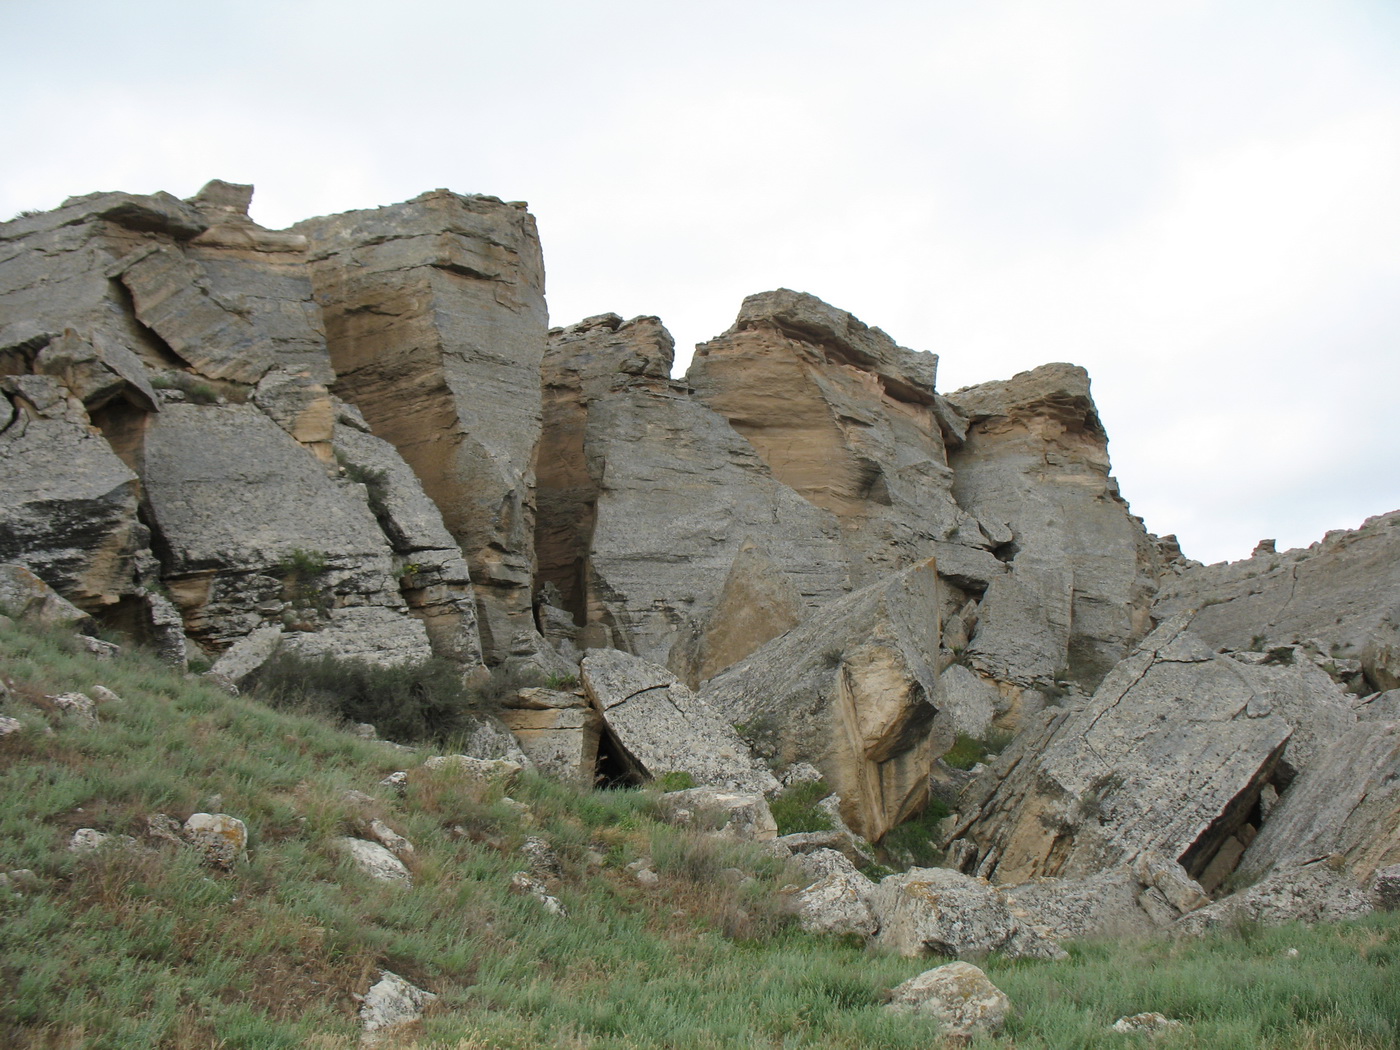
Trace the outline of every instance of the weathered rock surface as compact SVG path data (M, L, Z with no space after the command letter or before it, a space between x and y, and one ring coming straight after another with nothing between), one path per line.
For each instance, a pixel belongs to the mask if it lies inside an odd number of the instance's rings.
M1011 1010L1010 1000L979 968L969 963L959 961L946 964L912 978L893 989L886 1010L897 1013L911 1013L937 1022L941 1034L948 1036L969 1037L979 1034L994 1036L1000 1033Z
M586 699L574 693L527 687L505 701L507 706L500 713L500 717L533 763L545 775L586 787L593 787L603 724L602 716Z
M534 487L532 464L540 429L539 371L548 332L543 267L534 220L521 204L436 190L395 206L308 220L293 228L310 241L309 266L325 321L337 392L358 407L376 435L390 442L414 470L465 555L476 591L483 646L490 662L497 662L519 628L529 625L533 577Z
M1154 614L1160 618L1190 611L1191 630L1211 645L1246 650L1316 640L1330 657L1359 659L1372 690L1400 688L1400 510L1368 519L1358 530L1332 532L1311 547L1279 553L1268 551L1240 561L1207 566L1188 564L1163 579Z
M362 1002L359 1014L364 1031L360 1046L373 1047L380 1045L420 1019L425 1006L435 1000L438 996L417 987L390 971L380 971L380 979L369 989Z
M622 764L634 766L634 775L646 779L673 772L690 774L698 785L764 793L778 790L778 782L724 718L708 701L695 695L666 669L616 650L592 651L581 664L581 677L587 696L601 715Z
M927 796L928 776L935 759L952 743L951 729L937 725L939 688L933 661L938 642L938 579L931 559L828 605L800 625L710 681L700 694L729 721L743 725L745 734L782 767L805 761L817 767L842 801L841 816L850 827L872 841L922 806Z
M1400 863L1400 722L1361 724L1324 749L1283 794L1240 863L1241 876L1255 878L1274 871L1292 868L1333 854L1344 858L1355 879L1363 880L1384 866Z
M1280 868L1261 882L1183 917L1172 929L1176 934L1195 935L1217 929L1237 928L1242 923L1254 922L1271 926L1295 921L1309 924L1344 921L1365 915L1373 909L1371 897L1341 865L1324 860L1294 868Z
M665 793L659 801L661 809L673 822L692 825L726 837L746 841L767 842L777 839L777 826L763 793L736 791L703 786Z
M956 957L965 955L980 956L996 951L1012 958L1064 958L1063 949L1014 916L1002 895L993 885L944 868L914 868L882 879L871 892L870 903L881 927L874 943L879 947L909 957L930 954Z
M64 627L72 629L81 629L91 624L91 617L65 599L24 565L12 564L0 564L0 607L19 620L43 627Z
M833 870L802 890L796 899L799 921L802 928L809 932L839 935L852 934L868 938L874 936L879 928L879 921L871 904L875 884L847 863L844 869ZM845 859L842 855L830 850L821 851Z
M692 686L797 623L810 609L847 591L846 570L836 520L775 479L753 448L723 419L670 379L672 339L656 319L602 315L553 332L544 367L545 426L538 459L540 515L537 537L541 580L554 585L579 628L582 647L613 645L669 667Z
M1177 620L1160 628L1110 674L1088 702L1073 708L1051 709L963 793L951 838L965 835L978 845L978 871L1004 884L1022 883L1041 875L1077 879L1119 866L1149 848L1177 861L1209 891L1230 872L1258 827L1260 791L1277 775L1296 726L1305 726L1313 755L1327 733L1342 734L1353 716L1334 684L1330 696L1302 668L1253 666L1211 652Z
M365 875L375 880L410 885L412 880L410 873L401 860L380 843L349 837L343 837L335 840L339 848L347 854L355 866Z
M1010 563L1010 574L992 579L981 602L978 625L967 650L971 665L995 678L1025 685L1050 683L1067 677L1091 690L1150 628L1150 605L1159 561L1140 520L1132 517L1109 472L1106 437L1090 394L1088 376L1080 367L1053 363L1003 381L958 390L948 398L970 422L964 443L950 455L954 494L960 507L981 521L1009 528L1008 541L997 552Z
M217 867L228 869L243 855L248 843L248 832L244 822L227 814L217 813L194 813L185 822L182 830L186 842L209 863Z
M901 348L883 332L810 295L781 289L747 297L732 328L697 348L686 379L699 399L726 419L754 447L779 481L841 522L841 539L850 553L854 582L863 585L929 556L931 543L950 539L965 518L953 501L943 433L935 406L936 355Z

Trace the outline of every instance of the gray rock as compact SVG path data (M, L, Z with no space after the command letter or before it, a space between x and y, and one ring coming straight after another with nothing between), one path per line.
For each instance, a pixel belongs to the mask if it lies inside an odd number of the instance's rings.
M482 783L500 783L507 791L517 781L524 768L520 764L505 760L487 760L459 754L444 756L432 756L424 761L422 768L428 770L450 770L456 775Z
M73 833L67 847L68 852L83 855L92 854L109 849L133 849L138 845L134 837L123 835L113 835L89 828L79 828Z
M981 956L997 950L1011 958L1027 957L1053 959L1066 957L1062 949L1013 916L1003 895L987 883L947 869L915 868L903 873L887 876L872 891L870 901L881 926L875 942L878 947L911 957L929 954L952 956Z
M601 715L583 698L573 693L534 688L520 690L515 698L506 702L512 705L501 711L499 717L535 767L547 776L588 787L592 787L598 764L599 741L603 723Z
M1242 849L1240 836L1251 835L1250 812L1269 780L1282 775L1280 760L1296 735L1315 749L1326 734L1344 730L1349 712L1337 693L1317 693L1317 680L1295 667L1252 667L1213 653L1187 632L1179 620L1162 626L1106 678L1092 699L1072 708L1050 709L962 794L947 838L968 837L979 846L979 870L1005 884L1021 883L1042 875L1078 879L1122 865L1147 849L1180 861L1190 879L1223 878L1230 868L1212 867L1219 856Z
M777 827L766 800L761 793L729 790L704 786L665 793L658 801L661 809L673 822L693 824L700 828L729 838L759 842L771 841L777 838Z
M22 622L48 628L82 629L91 625L91 616L65 599L26 566L13 564L0 564L0 606Z
M795 899L801 928L809 932L839 935L852 934L864 937L873 937L879 928L879 922L869 900L875 885L861 873L836 871L823 877L801 891Z
M958 505L983 522L1005 523L1014 537L1011 574L991 580L982 603L979 625L967 651L973 666L993 678L1025 685L1051 683L1064 676L1091 690L1150 628L1149 606L1156 584L1158 557L1139 519L1132 517L1109 473L1108 442L1090 394L1088 375L1078 366L1052 363L1003 381L965 388L947 398L970 423L965 442L949 458Z
M24 723L14 718L6 716L0 716L0 738L6 737L23 732L25 727Z
M234 642L214 664L210 670L237 684L257 670L277 652L282 643L284 632L280 626L269 626L256 629Z
M608 729L636 766L641 777L657 777L670 772L689 773L697 784L764 794L778 789L777 780L753 754L735 731L713 707L690 691L670 671L616 650L592 651L581 664L582 683L590 700L601 715Z
M1372 890L1375 909L1385 911L1400 911L1400 864L1394 864L1377 871L1374 876Z
M1199 935L1212 930L1236 928L1243 923L1258 923L1269 926L1293 922L1309 924L1338 922L1356 918L1371 912L1373 905L1371 897L1344 866L1329 859L1293 868L1281 868L1260 882L1183 917L1173 927L1174 932L1183 935Z
M616 645L652 662L667 665L692 687L794 625L812 608L848 589L837 520L775 480L768 466L728 421L689 395L686 385L669 380L672 340L656 318L622 319L606 314L553 333L544 367L545 423L539 458L539 575L557 588L564 607L581 627L580 648Z
M1318 857L1341 855L1360 880L1387 865L1400 863L1400 843L1393 834L1400 809L1400 722L1364 722L1323 750L1283 794L1239 864L1242 878L1259 878L1271 872L1296 867Z
M873 841L922 806L927 796L929 773L936 758L954 741L950 725L934 721L941 701L933 659L938 641L938 579L933 562L924 562L822 608L799 626L706 683L701 694L727 721L742 725L749 740L779 766L801 761L814 765L842 801L841 816L853 830Z
M531 896L540 903L549 914L564 917L568 915L567 909L558 898L548 893L545 883L527 872L517 872L512 876L511 888L516 892Z
M185 821L183 833L186 840L208 863L228 870L243 855L248 843L247 828L243 821L223 813L194 813Z
M944 708L955 732L977 739L985 737L994 717L1000 696L995 686L966 667L954 663L943 671L940 678Z
M1154 612L1160 618L1190 611L1191 630L1213 646L1252 649L1317 639L1331 658L1359 658L1372 690L1400 688L1400 647L1396 646L1400 609L1400 510L1368 519L1358 530L1336 530L1309 547L1277 554L1264 552L1240 561L1207 566L1191 565L1164 579Z
M416 852L413 844L382 821L377 819L371 819L367 824L365 830L369 838L380 844L401 860L412 855Z
M1115 1032L1126 1034L1144 1034L1153 1035L1182 1029L1184 1025L1181 1021L1168 1018L1158 1012L1146 1012L1118 1018L1110 1027Z
M77 419L28 417L0 432L0 475L5 478L4 495L0 500L0 561L24 564L62 595L90 611L135 593L138 558L147 550L147 531L137 519L138 476L116 455L103 437L90 426L80 407Z
M340 395L355 403L378 436L392 443L416 473L467 560L477 600L482 646L489 662L499 663L517 630L530 625L534 524L533 459L540 432L540 368L547 336L543 265L533 218L522 208L487 197L462 196L440 189L391 207L308 220L293 228L310 241L310 272L326 319L327 339Z
M362 1002L359 1014L364 1033L360 1046L371 1047L382 1045L385 1040L394 1038L397 1033L420 1019L424 1007L438 997L413 985L390 971L380 971L380 979L369 989Z
M1011 1010L1010 1000L977 966L964 962L952 962L925 972L892 989L891 1000L884 1008L889 1011L925 1017L937 1023L940 1033L946 1036L969 1038L978 1034L999 1035Z
M85 694L74 692L46 695L46 699L53 704L56 708L76 721L85 724L94 725L99 721L94 701Z
M376 880L411 886L412 882L410 873L401 861L384 846L378 843L350 837L343 837L335 840L338 847L347 854L355 866L365 875Z

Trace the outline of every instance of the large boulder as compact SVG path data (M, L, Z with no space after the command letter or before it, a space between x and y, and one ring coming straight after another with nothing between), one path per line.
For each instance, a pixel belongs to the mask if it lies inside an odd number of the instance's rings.
M594 650L583 660L580 673L586 694L605 724L614 761L629 767L633 778L648 779L672 772L689 774L698 785L761 793L775 792L780 784L713 705L697 696L666 669L616 650Z
M1300 768L1289 741L1300 736L1307 758L1347 731L1356 719L1340 690L1327 679L1324 684L1302 667L1250 665L1215 653L1190 634L1180 619L1159 628L1108 676L1091 699L1075 707L1051 709L963 793L948 839L965 836L977 844L977 871L1007 885L1042 876L1080 879L1127 863L1145 850L1154 850L1179 864L1209 891L1229 874L1263 819L1260 802L1266 787L1276 791Z
M534 220L521 203L435 190L401 204L303 221L293 229L310 241L309 270L324 315L330 356L338 378L336 391L359 408L377 436L391 443L411 466L467 559L476 593L483 646L489 662L500 662L518 630L530 625L533 569L534 499L533 457L540 432L540 369L548 332L543 265Z
M1011 958L1057 959L1066 956L1062 949L1012 913L1005 898L996 888L983 881L944 868L913 868L905 872L887 876L870 892L870 904L880 924L875 946L903 955L984 956L994 951Z
M842 800L841 816L850 827L872 841L924 805L932 763L952 742L951 728L938 722L939 686L932 655L937 652L939 589L935 563L930 559L821 608L806 621L708 682L700 694L782 768L804 761L815 766Z
M977 966L959 961L946 964L911 978L891 991L891 998L885 1009L890 1012L925 1017L937 1023L940 1034L966 1041L979 1034L995 1037L999 1035L1011 1010L1010 1000Z
M541 772L554 778L586 787L594 787L603 722L602 716L585 698L574 693L540 688L525 688L506 698L499 716L518 742L521 749Z

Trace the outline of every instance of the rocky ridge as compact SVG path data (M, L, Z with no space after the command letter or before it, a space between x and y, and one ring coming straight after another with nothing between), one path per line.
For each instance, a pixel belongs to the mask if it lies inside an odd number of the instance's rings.
M1106 437L1083 369L1059 363L944 395L936 389L937 361L809 295L782 289L748 297L728 331L699 347L686 378L672 379L673 342L658 318L602 315L550 329L539 238L525 205L437 190L401 204L265 230L247 216L253 188L215 181L193 198L103 192L0 225L0 561L10 564L6 606L57 608L152 641L175 662L214 661L236 677L280 648L389 663L443 656L472 676L496 667L530 668L553 683L505 698L489 748L582 782L683 772L712 787L777 792L779 775L805 765L825 779L850 830L876 842L939 795L952 805L940 835L950 866L1011 886L1082 931L1111 921L1163 927L1245 877L1288 881L1325 857L1356 884L1400 860L1393 737L1400 706L1400 511L1282 555L1267 541L1245 562L1201 567L1134 518L1111 476ZM958 736L1015 735L999 759L965 777L939 762Z

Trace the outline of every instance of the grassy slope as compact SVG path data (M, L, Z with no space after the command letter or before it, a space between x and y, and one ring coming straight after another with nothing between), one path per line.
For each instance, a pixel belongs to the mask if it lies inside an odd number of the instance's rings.
M41 887L20 897L0 894L0 1045L9 1047L350 1047L358 1037L355 1000L385 967L440 995L415 1038L445 1047L920 1047L934 1045L924 1023L879 1011L884 990L936 963L870 954L859 944L807 936L795 929L781 889L795 874L748 847L722 844L657 822L654 795L639 791L586 794L533 778L511 790L531 816L445 772L415 771L403 797L376 785L385 774L421 759L172 675L138 651L104 664L77 652L71 639L1 626L0 672L19 687L1 712L27 721L30 731L0 741L0 870L32 868ZM1018 1009L1000 1047L1120 1047L1135 1040L1105 1031L1116 1016L1155 1009L1190 1022L1184 1034L1154 1040L1154 1047L1393 1047L1400 1041L1400 916L1380 916L1361 924L1322 930L1244 930L1210 942L1076 945L1067 963L986 963ZM221 874L146 836L145 816L161 811L181 820L215 795L250 828L249 861ZM417 844L413 889L389 887L362 878L329 843L370 815L380 817ZM571 914L559 919L508 889L510 874L525 866L516 850L529 834L551 841L563 872L551 885ZM101 685L122 697L101 707L101 724L86 728L43 709L42 694ZM144 847L77 859L63 849L73 829L84 826L136 836ZM623 865L650 855L662 881L654 889L637 885ZM719 873L736 866L757 877L740 888ZM344 801L351 788L377 796L370 807ZM607 857L601 869L589 863L590 849Z

